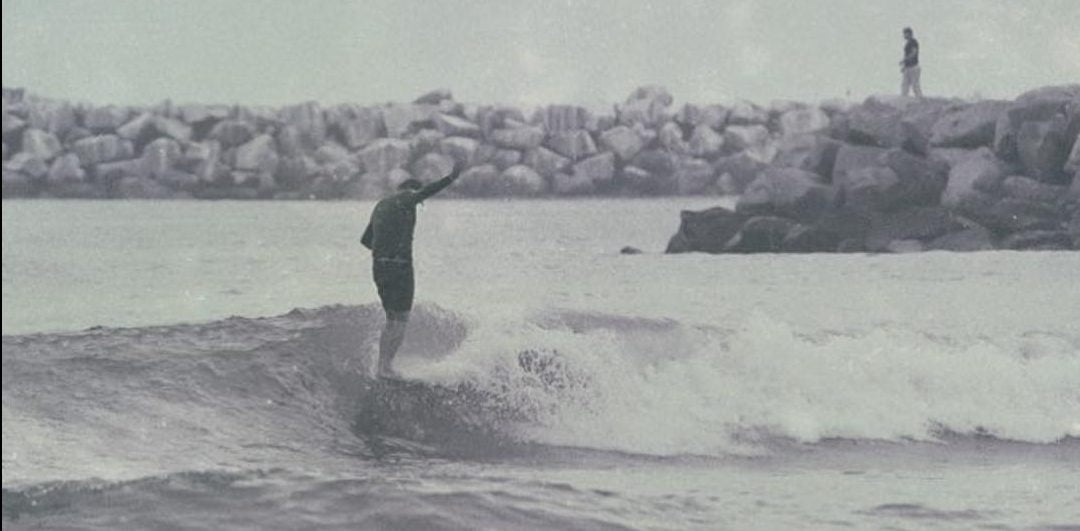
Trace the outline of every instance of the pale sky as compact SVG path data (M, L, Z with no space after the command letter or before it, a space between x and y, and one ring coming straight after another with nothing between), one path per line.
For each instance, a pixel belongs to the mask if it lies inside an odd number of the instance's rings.
M450 88L458 101L480 103L609 105L623 100L639 84L660 84L668 87L678 102L720 103L740 98L762 103L776 99L815 100L898 92L903 26L912 26L921 44L922 86L927 95L1011 98L1034 86L1080 82L1080 0L475 0L3 0L3 86L22 87L41 95L96 103L147 104L160 101L278 105L313 100L323 103L409 101L433 88Z

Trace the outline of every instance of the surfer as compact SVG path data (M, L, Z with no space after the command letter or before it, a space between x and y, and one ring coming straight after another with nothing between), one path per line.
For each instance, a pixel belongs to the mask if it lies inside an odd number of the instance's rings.
M377 376L381 378L398 378L392 367L392 361L403 340L414 296L414 273L412 261L412 247L417 205L447 187L457 179L459 172L453 167L449 175L426 185L413 178L407 179L399 185L396 192L380 200L376 205L361 240L362 244L372 251L374 281L386 315L386 321L380 337Z

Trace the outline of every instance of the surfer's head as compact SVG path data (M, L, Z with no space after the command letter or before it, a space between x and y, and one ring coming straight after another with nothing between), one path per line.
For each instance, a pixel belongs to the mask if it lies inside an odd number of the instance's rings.
M906 39L911 39L913 36L913 31L910 27L906 27L902 29L903 37Z
M397 189L400 191L409 190L415 191L421 189L424 185L417 179L413 178L409 178L404 181L398 185Z

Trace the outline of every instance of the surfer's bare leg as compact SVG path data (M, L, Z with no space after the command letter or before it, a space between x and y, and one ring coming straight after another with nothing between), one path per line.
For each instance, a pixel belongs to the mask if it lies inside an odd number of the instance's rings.
M380 348L377 375L381 377L398 377L397 373L392 368L392 362L404 339L409 316L409 312L394 312L388 311L386 321L380 339Z

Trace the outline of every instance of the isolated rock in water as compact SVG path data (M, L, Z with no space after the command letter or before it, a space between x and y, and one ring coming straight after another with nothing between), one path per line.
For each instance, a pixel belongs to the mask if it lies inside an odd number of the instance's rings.
M1002 232L1011 232L1035 230L1060 230L1063 221L1060 211L1052 205L1044 203L1020 199L1006 198L999 201L989 210L987 219L983 220L989 228Z
M679 194L688 195L699 194L714 190L717 178L715 168L707 161L700 159L688 157L678 158L675 171L676 188Z
M1017 135L1017 148L1019 157L1027 175L1044 182L1065 184L1064 166L1069 156L1066 136L1066 125L1063 115L1059 115L1048 121L1027 121L1022 124Z
M1001 243L1002 248L1016 250L1069 250L1073 248L1073 239L1068 232L1061 230L1034 230L1014 233L1004 238Z
M625 125L620 125L603 132L599 137L601 146L606 150L613 152L620 160L625 161L632 159L644 146L645 142L635 130Z
M183 153L178 141L168 138L160 138L148 144L144 149L141 157L142 165L142 176L153 178L159 177L169 170L178 166L182 159Z
M246 122L238 120L225 120L216 124L208 134L208 138L220 142L223 148L227 149L231 147L235 147L248 142L255 137L255 128L250 124Z
M819 177L813 173L793 168L781 168L769 167L749 185L743 195L739 198L736 208L736 212L750 214L774 214L810 222L814 221L831 208L835 201L835 190L818 182Z
M551 178L553 192L557 195L561 196L584 195L595 193L596 189L594 182L587 174L576 174L571 175L564 173L556 173Z
M414 162L411 167L411 173L417 178L425 182L431 182L451 174L454 168L454 160L449 156L437 153L428 153Z
M995 134L993 148L998 157L1009 162L1017 161L1019 157L1017 139L1021 126L1027 121L1049 121L1059 114L1064 114L1069 104L1080 97L1080 84L1044 87L1027 92L1018 97L999 118L995 128Z
M1047 203L1052 203L1065 197L1067 193L1067 187L1063 186L1046 184L1024 176L1011 176L1004 179L1000 188L1006 196L1015 198Z
M831 122L828 116L820 108L814 107L809 107L789 110L780 115L780 130L782 134L786 136L820 132L826 131L830 126Z
M978 102L966 107L959 107L946 111L932 127L930 141L933 146L974 148L992 145L995 127L999 116L1012 104L1009 102L992 100Z
M432 124L438 111L438 106L423 104L390 104L382 109L382 115L387 135L394 138L401 138L411 131L421 128L427 124Z
M57 158L50 167L46 179L50 184L54 184L72 182L80 182L84 181L86 177L86 173L80 166L79 158L73 153L67 153Z
M387 138L374 141L358 153L365 169L369 172L384 174L394 169L404 167L411 160L411 147L408 141L392 138Z
M417 98L413 103L420 104L438 104L444 100L453 100L452 92L449 89L442 88L438 89L435 89Z
M436 113L434 117L437 129L448 136L480 137L481 131L479 126L462 118L448 114Z
M585 159L573 166L573 175L578 178L589 180L594 186L607 185L613 181L615 174L615 157L613 153L607 152Z
M63 150L60 142L55 135L39 129L30 128L24 131L22 137L22 151L44 161L50 161Z
M122 138L134 141L138 140L146 134L153 125L154 120L154 116L147 112L143 112L117 129L116 133Z
M778 153L771 163L777 166L790 167L813 172L822 177L823 182L831 181L833 169L838 151L842 144L841 142L831 138L815 134L804 134L800 135L790 135L783 138L778 146Z
M766 124L769 119L768 111L750 102L744 101L738 101L731 106L727 119L727 125L753 125Z
M455 191L467 196L474 197L486 197L494 194L494 189L498 186L497 182L501 174L495 166L490 164L482 164L484 165L475 166L468 169L461 173L454 186Z
M941 205L951 208L963 207L969 201L977 201L985 194L995 192L1005 176L1005 169L1001 163L988 148L980 148L975 154L949 171L947 185L941 197Z
M715 131L712 127L702 124L694 128L689 141L689 153L697 157L711 158L719 154L725 145L724 137Z
M725 126L730 110L720 105L709 105L701 106L688 103L684 105L675 118L677 122L685 126L693 128L704 126L716 130L722 129Z
M873 212L885 209L889 205L895 204L900 183L900 178L891 168L879 166L866 166L847 172L834 183L842 192L844 199L844 205L848 208L862 212Z
M450 157L455 160L456 167L461 168L466 168L475 164L480 143L475 139L464 137L447 137L439 141L439 152Z
M544 139L545 133L540 127L532 126L521 126L523 127L494 129L491 133L491 140L498 146L515 149L526 150L533 149L540 146Z
M294 126L300 134L301 139L309 149L315 149L326 140L327 126L324 113L320 105L314 101L300 104L283 107L278 113L278 117L283 123Z
M597 153L597 148L591 136L587 131L581 130L552 133L545 145L552 150L572 160L579 160L583 158L591 156Z
M23 120L5 111L2 116L2 126L3 136L6 140L11 135L17 133L26 127L26 122Z
M668 107L674 102L673 98L666 88L658 86L644 86L637 89L629 96L623 104L616 106L616 112L619 123L624 124L642 123L646 125L657 125L668 120Z
M897 196L889 207L904 205L937 205L940 201L941 195L947 184L948 179L949 167L943 162L914 155L901 149L891 149L881 157L881 163L893 170L899 178L899 184L897 188Z
M572 161L542 146L528 151L525 155L525 164L533 168L543 176L549 177L570 168Z
M625 246L620 250L620 254L627 255L632 255L643 254L643 251L641 249L631 246Z
M496 187L493 191L495 195L508 196L534 196L542 194L546 188L546 181L533 169L524 165L515 165L502 172Z
M521 151L511 149L497 149L490 159L489 161L502 171L512 166L522 163L524 157Z
M66 134L69 130L77 125L77 119L74 107L68 103L49 100L35 100L30 102L27 120L29 127L46 131L60 137Z
M701 252L718 253L723 251L725 246L738 232L747 218L723 207L715 207L701 211L695 211L683 210L680 215L680 227L670 240L665 252L670 253Z
M95 107L88 110L85 115L83 120L84 126L92 132L98 134L108 132L113 132L128 121L131 116L131 109L124 107L120 107L112 105L101 107Z
M129 176L121 179L114 185L114 191L119 198L136 199L166 199L172 196L172 192L166 187L150 179L141 177Z
M935 239L943 235L963 228L953 213L942 207L914 207L881 215L874 218L869 232L866 237L867 250L876 251L886 250L890 242L901 240L918 240L922 241Z
M718 179L718 187L722 193L732 195L742 193L751 182L755 180L758 176L768 165L744 152L733 155L717 158L713 163Z
M739 231L724 247L725 252L749 253L780 252L783 248L784 242L790 232L798 227L798 223L792 220L775 216L757 216L749 218Z
M541 126L549 133L567 132L582 129L589 129L594 120L589 111L582 107L566 105L550 105L537 110L533 118L533 123Z
M192 133L192 128L179 120L158 116L154 118L153 126L161 135L172 138L179 141L187 141L191 139Z
M881 158L888 150L883 148L843 144L838 148L834 162L831 181L836 182L842 181L847 173L866 167L879 166Z
M932 240L926 244L926 250L940 250L958 252L969 252L995 249L990 231L983 227L976 225L975 226L961 229L955 232L951 232Z

